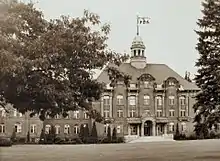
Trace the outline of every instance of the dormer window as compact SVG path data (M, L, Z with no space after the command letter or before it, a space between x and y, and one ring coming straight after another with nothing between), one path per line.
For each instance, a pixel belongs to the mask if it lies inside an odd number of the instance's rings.
M144 88L149 88L149 82L148 81L144 81Z

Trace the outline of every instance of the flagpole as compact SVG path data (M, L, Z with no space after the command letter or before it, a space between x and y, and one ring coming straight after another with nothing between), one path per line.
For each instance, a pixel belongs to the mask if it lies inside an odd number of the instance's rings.
M139 34L139 24L138 26L139 22L139 16L137 14L137 37Z

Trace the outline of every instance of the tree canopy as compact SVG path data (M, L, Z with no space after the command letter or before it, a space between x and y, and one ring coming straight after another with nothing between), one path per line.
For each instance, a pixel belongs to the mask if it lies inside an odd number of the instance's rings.
M91 108L91 101L99 99L105 86L93 79L93 69L102 69L106 64L111 63L118 65L129 57L125 54L119 54L108 48L107 41L110 30L110 26L107 24L102 25L98 15L85 10L82 17L76 17L62 16L58 19L49 20L45 19L43 13L34 7L34 4L30 3L27 4L15 1L7 2L1 1L0 8L4 8L0 14L0 92L1 103L11 103L20 112L24 113L31 110L31 117L35 114L39 114L41 120L44 120L46 115L53 117L57 114L61 114L65 117L70 110L84 109L89 110L92 117L99 114ZM108 72L111 79L121 77L127 79L128 77L114 68L109 67Z
M196 84L202 90L196 97L197 102L194 107L196 114L195 120L196 124L195 130L198 135L203 133L207 133L207 129L217 125L217 123L220 123L220 0L206 0L202 3L203 7L203 11L202 9L203 16L197 23L200 29L196 32L198 35L198 43L196 48L198 51L200 56L196 64L198 68L198 73L195 78Z

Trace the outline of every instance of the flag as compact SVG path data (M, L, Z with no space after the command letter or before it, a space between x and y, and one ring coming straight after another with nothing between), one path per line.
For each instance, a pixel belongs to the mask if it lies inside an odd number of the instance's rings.
M138 17L138 24L141 24L139 25L144 24L149 24L150 23L149 19L151 18L145 17Z

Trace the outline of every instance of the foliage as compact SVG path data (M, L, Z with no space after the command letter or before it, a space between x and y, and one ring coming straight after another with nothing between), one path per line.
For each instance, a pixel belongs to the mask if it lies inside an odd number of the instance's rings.
M17 141L16 133L15 129L14 129L11 136L11 140L13 143Z
M12 144L11 140L6 138L0 137L0 147L7 147L12 146Z
M112 127L108 126L107 133L107 138L110 143L112 141L111 132L111 128Z
M93 123L91 134L91 138L93 143L97 143L98 139L98 137L96 125L95 120Z
M203 17L196 22L201 30L195 31L198 35L198 42L196 48L199 53L199 58L196 63L196 67L198 67L198 73L195 78L196 84L202 90L196 97L197 103L193 106L196 113L196 116L194 120L196 122L195 129L196 134L205 137L208 135L208 129L211 129L213 125L220 123L220 99L219 95L220 91L220 43L219 45L220 39L220 0L206 0L202 3L203 9L202 8Z
M28 130L27 135L26 142L29 143L30 143L30 132Z
M43 128L41 131L40 137L39 144L43 144L47 142L45 132Z
M115 141L117 140L117 132L115 127L114 126L112 136L112 140Z
M79 137L82 141L83 143L84 141L84 130L85 132L84 128L85 130L84 124L81 124L80 128Z
M53 118L56 114L61 114L65 117L70 110L84 109L88 110L91 117L96 119L100 123L103 119L97 111L91 109L91 100L98 100L104 89L104 85L93 79L94 69L102 69L106 64L111 63L118 65L127 59L127 55L117 53L109 49L107 45L108 35L110 31L110 27L107 23L101 26L99 15L85 11L82 17L71 18L67 16L61 16L61 18L48 21L45 19L42 12L36 9L32 3L27 4L15 1L11 1L11 3L0 3L0 8L4 8L0 14L0 98L7 103L11 103L20 112L24 113L31 110L31 117L38 113L42 121L48 115ZM129 77L118 71L115 77L116 68L107 68L110 78ZM99 28L96 30L93 28Z

